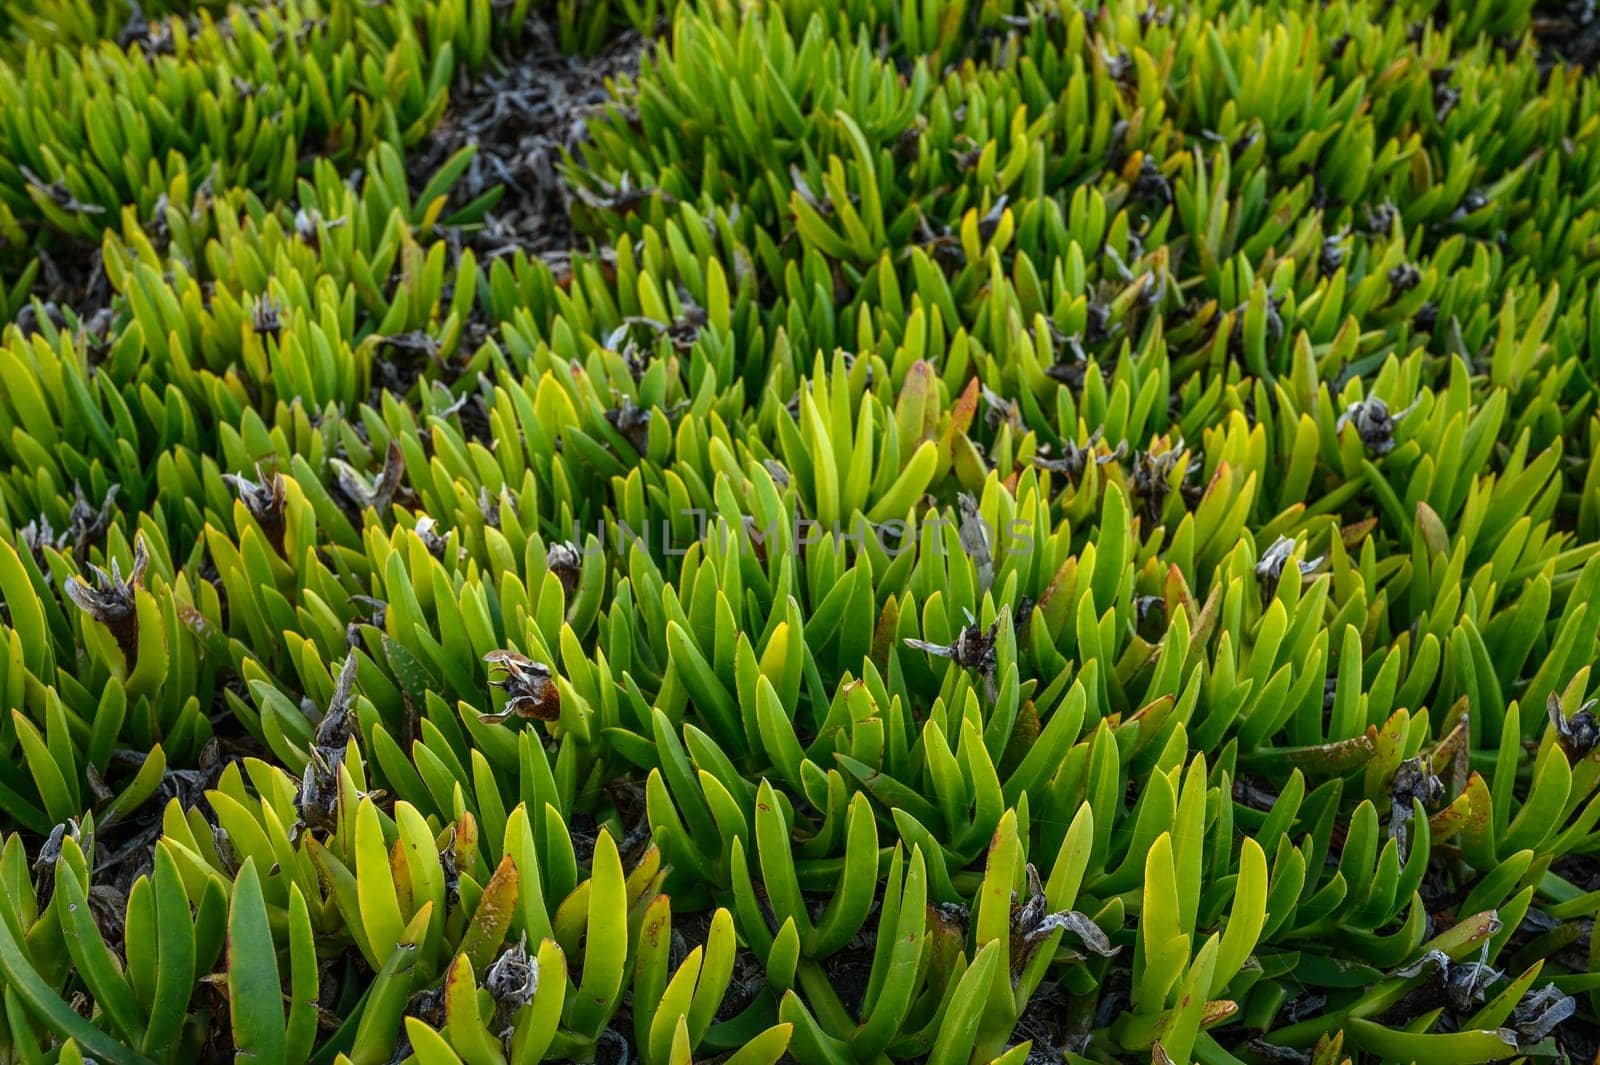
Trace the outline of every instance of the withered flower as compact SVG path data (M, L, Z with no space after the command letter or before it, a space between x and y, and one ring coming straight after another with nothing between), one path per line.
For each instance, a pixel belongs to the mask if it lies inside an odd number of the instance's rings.
M1281 535L1265 551L1256 565L1255 570L1264 603L1269 602L1275 595L1280 584L1282 575L1295 547L1295 539ZM1318 556L1317 558L1298 562L1294 571L1299 577L1310 576L1320 565L1326 556Z
M1110 310L1108 306L1096 299L1090 299L1087 305L1083 337L1085 343L1097 344L1109 339L1111 335Z
M1415 403L1399 412L1391 413L1386 402L1379 397L1371 397L1351 404L1336 421L1335 432L1341 432L1346 424L1353 424L1367 450L1375 456L1387 455L1395 445L1394 435L1397 425L1416 407Z
M444 986L440 984L417 992L407 1001L405 1015L417 1018L435 1029L443 1029L447 1023L445 1009Z
M1436 303L1430 300L1425 302L1418 309L1412 320L1412 327L1420 332L1433 332L1437 326L1438 314L1438 307Z
M1393 976L1408 978L1419 976L1431 967L1440 979L1438 989L1446 1003L1459 1012L1470 1012L1484 1001L1487 987L1504 975L1487 964L1489 944L1486 940L1479 960L1475 962L1456 962L1439 949L1429 950L1418 960L1410 965L1394 971ZM1498 920L1491 922L1498 928Z
M1020 904L1013 902L1010 919L1010 952L1013 984L1018 979L1037 950L1058 928L1074 934L1087 950L1102 957L1110 957L1118 954L1119 948L1113 947L1103 931L1086 915L1069 909L1050 913L1037 869L1030 862L1026 867L1028 898Z
M1345 253L1341 243L1347 234L1346 230L1323 239L1319 255L1319 270L1323 276L1330 276L1336 273L1344 263Z
M1134 603L1136 614L1136 632L1149 643L1157 642L1164 636L1167 621L1166 602L1164 597L1159 595L1135 596Z
M63 180L47 183L24 164L18 168L30 186L50 199L58 208L69 213L88 214L104 214L105 208L100 205L80 201L72 194Z
M67 534L56 532L46 516L42 515L30 521L20 529L18 535L22 544L28 548L48 585L51 577L44 554L45 548L52 548L60 552L67 542Z
M432 557L443 559L454 530L448 530L442 535L437 532L438 524L430 515L419 518L414 528L414 532Z
M143 537L139 535L135 540L133 566L128 578L124 580L116 560L112 560L110 574L95 565L89 568L96 581L94 588L78 576L69 577L65 587L66 595L81 609L109 629L123 652L128 668L132 669L137 659L139 637L135 593L140 586L149 562L149 556Z
M994 562L989 528L980 513L976 499L968 493L962 492L958 497L961 520L958 531L959 541L963 550L972 559L978 580L980 595L992 585L994 574Z
M1284 327L1281 315L1282 298L1269 296L1264 305L1265 328L1264 337L1267 344L1275 345L1281 341L1284 331ZM1249 306L1246 302L1233 310L1233 322L1228 342L1228 352L1234 359L1242 359L1246 350L1244 330L1245 313Z
M1026 427L1017 401L1002 396L992 391L986 386L980 386L982 399L985 405L985 421L991 430L997 430L1003 425L1009 425L1019 434L1026 432Z
M1583 704L1570 720L1566 715L1559 695L1552 693L1547 699L1547 711L1549 719L1557 734L1557 741L1570 761L1574 763L1587 756L1600 744L1600 722L1594 712L1600 705L1600 699L1592 699Z
M258 334L264 337L278 337L282 327L282 306L269 295L262 295L254 304L252 311L252 329Z
M358 657L353 653L347 656L336 683L336 688L328 707L314 733L314 744L319 747L336 750L342 753L355 730L355 717L353 712L354 686L358 670Z
M1102 455L1094 452L1102 437L1102 429L1097 428L1082 446L1069 439L1063 443L1062 453L1059 457L1035 456L1032 461L1036 467L1065 475L1074 481L1081 476L1091 459L1097 465L1104 465L1121 459L1126 453L1126 441L1120 442L1115 450Z
M925 115L918 114L915 118L896 138L894 148L896 154L905 159L913 159L917 157L918 145L928 126L928 121Z
M86 560L90 547L99 542L110 527L115 514L114 503L120 489L119 483L110 485L101 503L96 507L88 502L81 485L74 484L75 501L68 515L69 534L73 543L73 553L75 560L81 564Z
M1576 1013L1577 1004L1574 998L1564 993L1553 983L1547 983L1544 987L1527 993L1515 1007L1510 1020L1512 1029L1517 1033L1519 1046L1527 1046L1541 1041L1550 1035L1558 1026Z
M286 528L285 509L285 484L281 474L274 473L268 476L258 465L257 472L258 481L253 481L242 475L224 474L222 479L234 487L247 510L258 524L274 549L281 557L284 553L284 540Z
M1491 201L1487 195L1480 190L1472 190L1467 193L1449 217L1449 221L1455 223L1460 222L1488 206Z
M333 460L337 487L348 502L359 512L370 507L382 514L392 504L404 474L404 458L398 442L392 441L387 449L384 466L377 479L369 485L363 477L342 460Z
M962 628L953 643L945 645L908 637L904 641L907 646L940 657L948 658L963 668L977 673L983 678L987 694L993 699L995 692L995 673L997 666L995 644L1001 618L997 618L986 630L974 621Z
M211 827L212 844L217 854L222 870L231 878L239 872L240 865L231 838L226 829L214 823Z
M39 872L49 872L60 858L64 839L69 837L75 840L81 840L81 829L75 818L65 822L56 824L40 848L39 853L32 865L33 870Z
M1140 171L1133 183L1130 195L1133 200L1164 205L1172 203L1173 193L1169 180L1149 155L1145 155L1142 161Z
M504 710L499 713L480 715L480 720L486 723L500 723L514 717L556 722L560 715L560 693L549 668L511 650L496 650L486 655L484 661L503 672L501 679L491 681L492 685L503 689L509 694Z
M1142 506L1143 513L1152 524L1160 523L1166 500L1173 488L1172 473L1187 456L1183 441L1179 440L1175 445L1159 453L1153 450L1135 453L1131 472L1130 493ZM1184 481L1203 466L1201 460L1196 458L1189 461L1179 481Z
M1460 100L1460 91L1444 83L1439 83L1434 90L1434 101L1436 120L1441 123L1445 121Z
M331 762L320 748L312 747L294 801L297 819L290 832L291 842L298 842L306 831L331 832L336 831L339 794L337 770L339 761Z
M1403 762L1397 769L1390 786L1391 806L1390 836L1396 840L1399 853L1403 861L1408 848L1407 831L1415 811L1413 800L1420 801L1425 808L1437 805L1446 795L1445 784L1433 773L1430 761L1421 754Z
M495 1002L497 1022L502 1039L509 1037L516 1013L533 1000L538 988L539 970L537 959L529 956L526 946L526 933L515 946L507 948L485 973L483 985Z
M315 250L320 251L320 234L324 228L330 230L345 225L348 219L340 218L330 220L324 219L316 209L307 209L302 207L295 212L294 225L296 237L303 243L307 244Z
M1389 234L1396 220L1400 217L1398 209L1388 200L1374 207L1363 207L1367 229L1371 234Z
M559 578L568 600L572 597L577 587L581 574L582 561L580 552L575 544L570 541L551 543L547 550L546 560L547 568Z
M354 687L358 665L357 655L353 651L347 657L337 680L335 690L327 709L315 730L307 761L295 799L297 818L291 832L291 839L297 841L305 831L333 832L336 828L339 797L338 769L342 763L349 740L355 734Z
M986 243L995 233L1003 217L1009 198L1006 194L1001 194L993 205L979 220L978 225L979 238Z
M480 487L478 498L479 509L486 523L490 526L498 528L501 521L501 499L490 496L487 487Z
M642 455L647 451L650 421L652 416L650 409L638 406L631 397L623 395L618 406L605 411L605 418L615 430L626 439L636 452Z
M1089 368L1088 356L1078 336L1059 336L1059 343L1064 344L1065 349L1053 364L1045 368L1046 376L1066 386L1074 393L1082 392ZM1052 334L1057 334L1052 325Z
M1421 276L1416 266L1408 262L1397 265L1388 272L1388 279L1396 294L1405 293L1416 287L1421 282Z
M959 237L948 225L931 222L926 216L919 213L917 220L917 244L928 252L937 261L947 266L958 269L966 264L966 256Z

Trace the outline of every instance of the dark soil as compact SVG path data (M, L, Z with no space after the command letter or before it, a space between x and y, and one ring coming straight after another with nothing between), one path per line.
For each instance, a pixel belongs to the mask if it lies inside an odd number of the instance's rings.
M1532 18L1531 29L1540 49L1541 60L1548 63L1564 62L1591 70L1600 65L1600 6L1593 0L1561 0L1542 5Z
M43 306L44 315L58 327L65 327L70 322L66 313L70 311L93 341L103 340L110 331L114 293L104 271L100 247L86 242L71 242L49 251L40 248L35 254L40 265L31 293ZM14 320L29 335L43 324L30 301L19 309Z
M618 35L601 54L587 58L561 53L552 27L536 14L528 19L520 47L500 59L500 69L485 73L454 91L450 110L408 162L412 173L423 183L453 154L466 145L478 145L477 153L454 191L454 204L464 204L502 184L506 191L480 225L465 235L470 246L483 257L494 257L518 250L551 260L563 260L578 240L570 218L570 191L560 172L565 154L576 153L586 135L586 121L607 102L607 80L636 72L648 39L631 32Z

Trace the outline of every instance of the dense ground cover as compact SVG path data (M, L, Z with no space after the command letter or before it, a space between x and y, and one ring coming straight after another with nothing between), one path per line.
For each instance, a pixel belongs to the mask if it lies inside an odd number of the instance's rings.
M1595 1060L1600 1040L1600 719L1600 385L1600 17L1579 1L1069 3L1064 0L611 0L279 0L257 4L0 1L0 463L0 1062L458 1063L1257 1062Z

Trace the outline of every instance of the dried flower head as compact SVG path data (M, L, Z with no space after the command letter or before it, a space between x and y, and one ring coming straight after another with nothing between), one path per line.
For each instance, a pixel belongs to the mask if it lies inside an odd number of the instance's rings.
M508 948L491 964L485 974L483 985L494 1001L496 1022L502 1039L509 1038L516 1013L531 1002L537 993L539 978L538 960L527 953L525 932L516 945Z
M81 564L85 562L91 548L101 542L116 516L115 501L120 489L120 484L110 484L98 507L89 503L80 484L74 484L75 501L68 515L68 531L73 547L74 558Z
M1547 701L1547 712L1549 719L1557 734L1557 741L1571 762L1575 762L1591 754L1600 743L1600 722L1594 711L1600 707L1600 699L1592 699L1586 702L1569 719L1565 713L1560 696L1552 692Z
M1402 861L1407 851L1407 830L1415 812L1414 801L1420 801L1425 808L1436 806L1446 795L1445 785L1433 771L1429 760L1421 754L1401 763L1397 769L1390 786L1391 806L1390 836L1395 839Z
M484 660L503 674L491 684L507 692L508 697L503 712L479 716L484 723L501 723L514 717L547 721L559 720L561 706L559 690L548 667L510 650L497 650L486 655Z
M995 646L1001 618L997 617L987 629L972 621L960 630L954 642L946 645L907 637L904 641L907 646L940 657L949 658L962 668L978 673L984 682L986 692L992 699L995 694L995 676L997 661Z
M267 474L259 466L256 473L259 480L253 481L243 475L225 474L222 479L234 487L247 510L255 520L273 547L280 555L284 555L284 539L286 530L285 507L286 494L285 483L281 475L276 473Z
M391 442L386 452L384 466L376 479L370 483L346 463L340 460L333 460L336 484L342 496L358 513L370 507L381 514L392 504L399 489L404 473L404 457L398 442Z
M649 438L649 429L652 413L650 409L637 405L631 397L624 395L617 406L607 410L604 415L610 424L641 456L646 452Z
M1157 524L1161 521L1166 499L1173 489L1173 473L1189 455L1180 439L1174 446L1162 451L1151 450L1135 453L1130 478L1130 493L1141 505L1143 513L1151 524ZM1180 483L1202 467L1201 461L1195 457L1184 466Z
M1013 897L1010 920L1010 953L1013 984L1019 978L1033 956L1051 934L1060 929L1073 934L1089 952L1104 957L1113 957L1120 949L1113 947L1105 934L1093 920L1084 914L1068 909L1051 912L1038 872L1031 862L1027 864L1026 871L1028 897L1020 903Z
M1342 245L1348 234L1348 230L1326 237L1321 244L1318 263L1321 274L1325 276L1333 276L1342 266L1345 259L1345 251Z
M1391 286L1396 294L1405 293L1416 287L1421 282L1421 276L1416 266L1408 262L1397 265L1389 271L1388 278Z
M1280 535L1262 555L1254 568L1261 591L1263 602L1268 602L1274 597L1281 582L1282 575L1293 553L1297 542L1292 538ZM1297 562L1292 572L1299 578L1313 574L1324 560L1325 555L1318 558Z
M1162 205L1170 204L1173 200L1172 187L1167 177L1148 154L1143 157L1139 172L1131 188L1130 196L1133 200Z
M1394 435L1398 425L1415 407L1415 403L1399 412L1391 413L1386 402L1379 397L1368 397L1349 406L1336 422L1335 431L1341 433L1346 425L1354 425L1364 446L1374 456L1384 456L1394 449L1395 442Z
M958 504L961 516L958 532L959 541L963 550L972 561L978 578L979 595L985 593L992 584L994 576L994 564L990 531L987 523L982 517L976 500L971 494L963 492L958 495Z
M1433 989L1451 1008L1463 1013L1472 1011L1485 1000L1487 987L1503 976L1486 962L1490 943L1485 940L1480 958L1477 962L1456 962L1440 949L1429 950L1417 961L1394 972L1395 977L1410 978L1419 976L1431 968L1436 973L1437 983Z
M582 558L578 546L570 541L554 542L548 548L546 554L546 563L549 571L558 577L569 602L577 587L581 576L582 566Z
M1072 480L1079 479L1091 460L1098 465L1105 465L1119 460L1127 453L1126 441L1119 442L1117 449L1101 454L1096 454L1096 446L1101 440L1102 430L1097 428L1082 446L1069 439L1063 443L1060 457L1035 456L1032 463L1037 467L1065 475Z
M142 535L136 537L133 564L129 577L124 581L118 562L113 558L110 573L96 566L88 567L96 582L93 588L79 576L70 577L65 584L66 595L83 611L110 630L123 653L129 670L137 663L139 631L137 617L136 592L140 586L149 563L148 552Z
M1561 1024L1574 1016L1577 1010L1576 1000L1563 992L1553 983L1548 983L1540 989L1528 992L1514 1007L1510 1021L1512 1029L1517 1033L1519 1046L1530 1046L1544 1040Z
M276 337L280 334L282 326L282 307L271 295L263 295L253 304L251 321L254 332L264 337Z

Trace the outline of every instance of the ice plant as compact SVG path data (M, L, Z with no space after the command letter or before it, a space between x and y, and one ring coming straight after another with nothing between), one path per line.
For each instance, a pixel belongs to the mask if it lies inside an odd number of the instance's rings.
M0 1L0 1062L502 1065L595 1061L927 1065L1587 1060L1599 1015L1600 809L1600 198L1600 22L1567 3L1242 2L479 0Z

